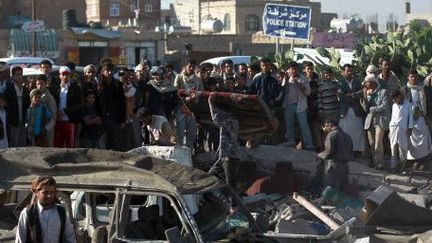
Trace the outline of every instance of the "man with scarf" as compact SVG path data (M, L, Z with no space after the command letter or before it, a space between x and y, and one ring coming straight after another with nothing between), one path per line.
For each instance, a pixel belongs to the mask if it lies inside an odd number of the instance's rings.
M171 81L166 78L166 69L162 66L153 66L150 71L151 79L148 83L146 89L146 106L152 114L165 116L169 121L173 111L177 102L177 94L176 89L171 82Z
M364 129L367 131L368 139L372 155L372 162L370 165L381 169L385 167L383 143L384 132L388 129L391 112L388 92L385 88L381 88L376 76L374 74L370 74L365 77L363 84L364 98L364 109L367 114L365 120Z
M427 112L427 103L423 85L418 82L418 74L416 70L410 70L408 73L408 81L406 86L402 88L402 92L404 96L411 104L411 109L413 113L413 129L412 133L410 137L410 146L408 146L407 160L414 160L418 161L428 156L432 148L431 143L431 139L428 127L426 123L425 117Z
M35 195L36 201L23 210L20 215L16 235L16 243L34 242L41 243L76 243L76 238L73 226L66 212L65 208L56 204L58 201L57 195L56 182L54 178L49 176L42 176L32 181L32 191Z

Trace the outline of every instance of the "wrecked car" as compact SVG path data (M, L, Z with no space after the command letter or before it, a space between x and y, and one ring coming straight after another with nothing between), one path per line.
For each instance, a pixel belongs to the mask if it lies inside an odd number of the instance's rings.
M244 208L233 191L216 178L196 169L186 167L174 162L134 153L127 153L88 149L23 148L5 149L0 154L0 159L3 166L0 175L0 242L14 242L16 226L20 212L35 199L30 190L32 178L42 175L54 176L57 182L59 203L64 206L75 227L78 242L203 242L223 240L238 232L246 233L260 233L252 217Z

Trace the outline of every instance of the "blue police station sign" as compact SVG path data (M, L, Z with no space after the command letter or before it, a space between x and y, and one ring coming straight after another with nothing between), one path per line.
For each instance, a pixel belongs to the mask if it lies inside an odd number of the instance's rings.
M308 40L310 33L310 29L311 9L308 7L277 4L267 3L264 9L263 16L263 30L265 35L266 35L284 38Z

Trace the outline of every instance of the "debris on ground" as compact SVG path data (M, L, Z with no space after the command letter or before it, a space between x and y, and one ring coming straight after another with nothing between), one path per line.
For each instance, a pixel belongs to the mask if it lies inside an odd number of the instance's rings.
M268 146L264 145L250 150L242 150L241 160L256 164L254 168L270 173L267 177L256 178L249 187L245 187L243 202L257 221L267 231L266 236L286 239L290 242L308 242L312 241L347 242L432 242L432 194L431 175L426 173L412 173L408 175L400 175L371 169L364 163L354 161L349 163L350 167L350 183L354 192L341 192L331 187L326 187L318 197L307 190L307 185L316 168L315 153L278 146ZM279 188L286 186L285 190L268 191L263 189L270 180L277 181ZM262 223L268 219L268 224ZM206 158L201 154L200 159Z

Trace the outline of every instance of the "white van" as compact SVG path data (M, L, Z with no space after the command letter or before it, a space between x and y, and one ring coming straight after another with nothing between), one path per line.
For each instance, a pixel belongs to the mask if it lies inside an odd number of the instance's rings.
M202 62L201 63L201 64L206 63L210 63L214 65L218 66L224 61L228 60L232 60L234 65L235 66L236 66L242 63L249 64L251 63L251 56L225 56L221 57L218 57L209 59Z
M9 57L7 58L0 58L0 62L5 62L11 66L31 67L39 67L40 63L44 60L48 60L49 61L54 65L54 61L52 59L40 57Z

